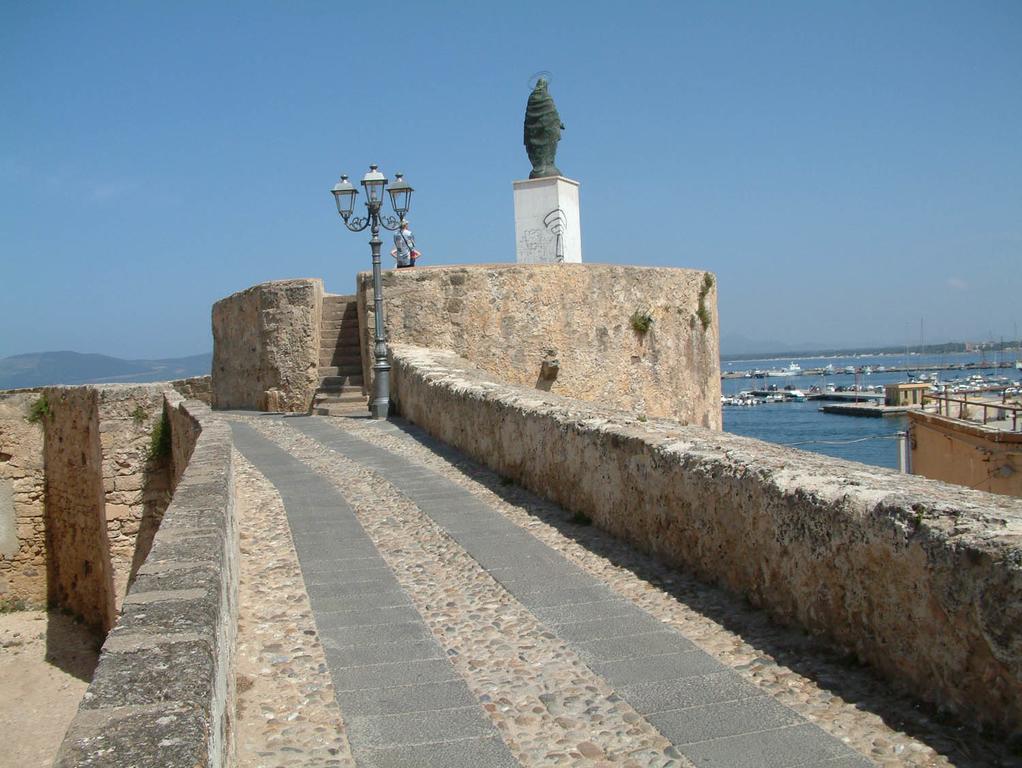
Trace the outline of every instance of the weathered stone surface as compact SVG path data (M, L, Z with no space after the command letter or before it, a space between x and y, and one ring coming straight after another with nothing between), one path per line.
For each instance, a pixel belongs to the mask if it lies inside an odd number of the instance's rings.
M502 383L452 353L394 344L394 391L403 414L502 474L572 510L586 514L600 527L663 559L727 586L781 618L828 637L928 699L972 718L1012 730L1022 729L1022 512L1022 502L664 420L641 422L626 413Z
M715 281L709 273L695 270L643 268L593 264L524 264L430 268L394 271L384 273L385 321L390 341L454 351L504 381L611 406L652 417L664 417L715 429L721 429L718 328ZM371 274L358 275L360 324L369 334L362 344L364 381L370 382L373 320ZM630 322L635 312L648 312L653 321L648 331L639 333ZM556 378L543 377L543 363L558 360Z
M208 722L202 712L190 707L174 703L154 706L128 706L107 710L81 710L72 723L54 763L54 768L98 768L156 766L167 768L202 768L218 764L209 760L209 744L212 739ZM140 739L139 734L146 734L146 738Z
M70 608L99 630L108 631L126 593L134 571L143 561L169 500L169 462L166 457L150 457L152 437L162 420L165 395L171 391L168 384L113 384L44 388L43 393L53 412L46 420L47 516L52 525L49 555L57 591L50 594L58 603ZM78 570L108 596L103 598L105 615L99 615L97 605L74 607ZM65 535L67 530L79 530L92 516L82 517L83 505L91 500L96 506L103 529L80 541L77 533ZM94 424L92 436L79 431L84 424ZM106 575L96 572L94 563L102 562ZM94 497L97 487L102 491L98 503Z
M235 408L269 411L308 412L318 383L319 341L323 285L320 279L298 279L264 283L232 295L214 304L212 314L214 345L212 381L212 405L218 409Z
M0 604L22 601L30 605L43 606L46 601L46 587L44 510L43 443L42 425L27 422L32 404L39 398L38 392L0 394Z
M68 609L102 636L114 625L115 609L110 547L105 516L105 496L103 484L103 451L100 441L98 391L92 387L55 387L44 390L50 413L43 420L45 433L47 558L49 602Z

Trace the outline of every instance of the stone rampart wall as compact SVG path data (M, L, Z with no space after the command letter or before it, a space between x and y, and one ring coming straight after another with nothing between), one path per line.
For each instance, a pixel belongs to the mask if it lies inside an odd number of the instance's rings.
M214 345L212 372L212 406L221 409L252 409L264 411L308 412L319 381L319 346L323 290L322 281L317 279L300 279L264 283L234 294L215 303L211 314Z
M504 475L567 508L590 516L594 523L642 549L739 593L785 622L798 623L912 687L922 697L959 711L963 716L1018 732L1022 726L1022 501L987 494L670 421L643 422L623 412L502 383L453 353L396 345L392 348L395 398L403 415Z
M6 394L0 392L0 606L15 606L19 604L34 607L44 607L47 600L46 556L42 423L29 423L31 406L39 397L38 393L23 392Z
M231 437L227 425L214 418L206 406L196 401L182 401L171 394L166 405L175 455L192 457L180 478L151 550L125 600L121 616L105 642L97 670L55 762L56 768L95 766L111 768L158 765L173 768L224 766L232 764L231 726L233 693L230 669L236 622L238 538L235 524Z
M174 389L188 399L198 400L208 405L212 402L212 375L206 375L170 381L170 384Z
M53 387L42 391L49 413L41 419L44 427L45 495L48 584L48 599L51 604L68 609L99 634L103 635L112 627L115 615L112 567L106 521L103 462L99 421L99 396L96 387Z
M150 456L153 431L161 428L167 383L138 385L96 385L106 533L110 558L114 612L119 611L130 582L144 559L170 499L169 456Z
M55 605L72 611L102 635L109 629L137 568L142 564L171 494L171 456L150 456L153 432L160 426L165 394L180 382L151 384L109 384L74 387L46 387L31 391L0 393L0 604ZM32 406L43 401L49 409L31 423ZM180 467L188 460L186 456L177 459Z
M454 351L503 381L614 407L651 417L663 417L715 429L721 429L719 350L716 283L711 273L685 269L661 269L594 264L517 265L517 264L390 270L383 275L386 328L390 341ZM366 334L362 344L364 380L370 388L374 318L371 274L362 272L358 277L360 325ZM633 328L632 315L647 313L652 323L644 334ZM553 361L557 361L556 378L550 378Z

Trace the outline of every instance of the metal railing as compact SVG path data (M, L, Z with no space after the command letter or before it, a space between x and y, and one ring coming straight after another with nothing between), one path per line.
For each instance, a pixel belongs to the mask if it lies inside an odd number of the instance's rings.
M1011 431L1019 431L1019 416L1022 411L1022 405L1007 402L1007 393L1001 393L1001 402L993 402L977 398L970 400L969 396L991 395L989 390L975 390L957 393L953 396L947 392L934 394L930 393L923 395L923 404L934 402L937 407L937 414L945 417L981 423L986 425L991 421L1000 421L1011 420ZM972 416L972 408L982 409L982 419ZM990 418L990 410L996 411L995 419ZM957 405L957 410L952 406Z

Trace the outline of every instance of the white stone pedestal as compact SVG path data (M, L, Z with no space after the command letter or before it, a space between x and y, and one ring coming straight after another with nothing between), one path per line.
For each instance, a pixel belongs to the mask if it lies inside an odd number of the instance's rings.
M579 205L579 182L562 176L513 181L514 196L517 263L544 263L567 262L580 263L582 259Z

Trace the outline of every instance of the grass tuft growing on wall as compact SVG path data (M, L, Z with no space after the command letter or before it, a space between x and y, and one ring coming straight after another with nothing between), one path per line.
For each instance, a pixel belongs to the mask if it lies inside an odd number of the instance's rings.
M45 392L31 405L27 419L28 423L39 423L46 417L51 416L51 411Z
M150 461L155 461L164 459L170 456L171 452L171 430L169 421L165 411L152 430L152 432L146 458Z
M140 425L148 419L148 413L139 405L134 409L130 415L136 425Z
M653 324L654 320L649 310L645 309L636 309L630 317L630 324L633 330L640 334L644 334L649 331Z
M698 295L698 306L696 314L705 332L711 323L710 314L705 305L705 300L707 295L714 285L714 279L711 273L704 273L703 282Z

